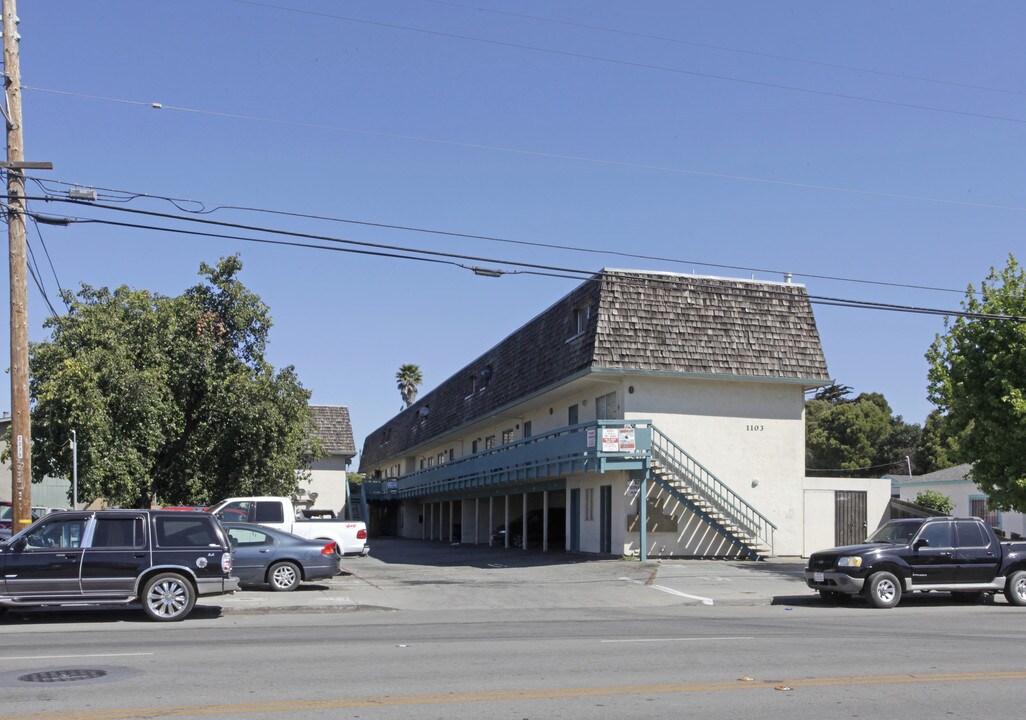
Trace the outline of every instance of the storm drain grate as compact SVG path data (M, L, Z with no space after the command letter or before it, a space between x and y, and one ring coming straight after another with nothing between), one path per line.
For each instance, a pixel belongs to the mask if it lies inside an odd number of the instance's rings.
M18 677L18 680L28 682L42 682L46 683L96 679L107 675L106 671L93 669L72 669L68 670L60 670L32 673Z

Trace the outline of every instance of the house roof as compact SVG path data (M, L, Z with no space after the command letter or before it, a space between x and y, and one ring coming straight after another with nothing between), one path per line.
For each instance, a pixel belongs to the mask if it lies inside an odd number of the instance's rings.
M912 483L917 484L947 482L972 481L971 464L966 463L935 471L927 474L910 476L906 475L888 475L894 484L905 484Z
M588 372L641 372L671 376L724 377L758 380L783 380L814 386L829 382L827 367L814 317L804 286L788 283L776 283L628 270L604 270L549 307L366 438L360 468L367 468L499 409ZM582 332L577 331L583 308L589 308Z
M332 455L356 456L356 449L349 414L348 408L343 406L309 405L317 437L322 441L325 451Z

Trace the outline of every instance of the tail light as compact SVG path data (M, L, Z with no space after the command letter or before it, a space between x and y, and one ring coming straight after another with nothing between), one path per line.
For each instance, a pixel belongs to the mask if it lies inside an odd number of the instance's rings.
M322 549L320 554L325 555L332 555L336 554L336 550L337 544L334 542L328 542Z
M232 556L230 552L226 552L222 554L221 563L221 568L224 573L230 573L232 569Z
M357 531L357 539L362 540L366 540L367 538L367 534L366 529L361 529Z

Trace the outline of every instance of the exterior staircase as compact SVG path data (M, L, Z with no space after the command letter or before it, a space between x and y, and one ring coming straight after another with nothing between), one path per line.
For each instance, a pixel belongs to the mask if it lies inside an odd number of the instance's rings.
M655 427L651 426L652 433L651 478L672 496L689 508L736 548L741 555L756 560L773 553L773 536L776 526L746 501Z

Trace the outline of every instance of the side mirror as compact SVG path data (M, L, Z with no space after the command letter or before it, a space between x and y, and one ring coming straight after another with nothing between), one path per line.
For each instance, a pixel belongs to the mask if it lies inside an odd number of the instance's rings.
M930 544L928 539L924 538L919 538L921 539L916 540L913 546L915 550L919 550L923 547L929 547Z

